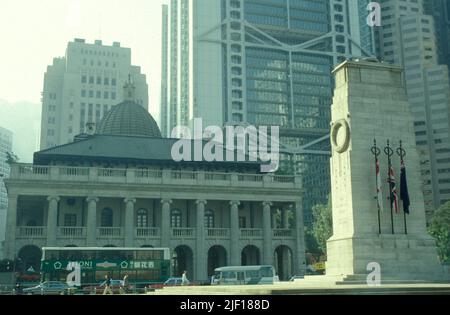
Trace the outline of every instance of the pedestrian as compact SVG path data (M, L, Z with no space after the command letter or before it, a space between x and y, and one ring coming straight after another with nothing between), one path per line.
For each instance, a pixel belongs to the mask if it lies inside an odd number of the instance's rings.
M109 275L105 275L105 280L104 285L105 283L105 288L103 294L103 295L107 295L108 294L113 295L113 292L111 288L111 279Z
M182 275L182 281L181 285L184 286L188 285L189 283L189 281L187 277L187 271L184 271Z
M128 290L129 286L129 279L128 279L129 277L127 273L124 276L122 286L122 294L126 294Z

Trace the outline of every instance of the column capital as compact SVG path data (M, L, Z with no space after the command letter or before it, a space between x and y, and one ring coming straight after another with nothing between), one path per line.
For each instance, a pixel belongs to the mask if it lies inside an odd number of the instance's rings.
M201 200L196 200L196 204L198 205L203 204L201 205L206 205L207 203L207 201L205 200L199 199Z
M97 203L99 202L99 198L95 196L90 196L86 198L86 200L89 204L89 202L93 202Z
M269 207L273 206L273 203L269 201L263 201L262 203L264 207Z
M125 199L124 197L124 201L123 199L124 203L128 204L126 203L131 203L135 204L136 202L136 198L134 198L126 197Z
M58 196L48 196L47 199L48 202L54 201L58 202L60 201L60 197Z
M168 198L165 198L161 199L161 204L169 204L169 205L173 203L173 200Z
M241 205L241 201L235 200L233 200L229 202L230 206L239 206Z

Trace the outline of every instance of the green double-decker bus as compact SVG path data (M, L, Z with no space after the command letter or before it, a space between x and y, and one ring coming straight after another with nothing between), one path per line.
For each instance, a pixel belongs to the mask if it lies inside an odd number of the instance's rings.
M169 248L126 248L104 247L98 248L94 247L90 248L76 247L45 247L42 249L41 272L41 281L57 281L66 282L67 277L72 270L68 270L68 266L75 264L80 265L81 277L81 286L95 285L105 280L105 275L109 275L112 279L121 280L127 273L129 281L138 287L143 287L151 284L164 282L171 276L170 268L171 264Z

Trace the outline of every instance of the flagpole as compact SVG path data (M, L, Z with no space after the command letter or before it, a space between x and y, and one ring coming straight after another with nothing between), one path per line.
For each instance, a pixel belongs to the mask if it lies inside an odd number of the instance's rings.
M394 152L390 146L390 142L388 138L387 143L387 145L384 150L384 153L387 155L388 159L388 178L389 188L390 194L389 194L391 217L391 224L392 234L395 234L394 225L393 206L393 199L392 201L393 196L391 182L391 170L392 166L391 157L393 156Z
M397 153L399 156L401 160L401 167L404 167L404 159L406 156L406 151L403 149L402 142L400 139L400 145L398 149L397 148ZM405 208L403 212L404 220L405 235L408 235L407 221L406 217L406 213ZM400 189L403 189L401 186Z
M378 188L378 175L376 170L375 179L376 189L377 193L376 197L377 201L378 215L378 223L379 233L381 236L381 221L380 214L381 210L379 205L384 201L380 200L377 199L379 199ZM374 145L371 150L373 155L375 156L375 165L377 169L378 161L378 157L381 153L381 151L377 146L376 139L374 139Z

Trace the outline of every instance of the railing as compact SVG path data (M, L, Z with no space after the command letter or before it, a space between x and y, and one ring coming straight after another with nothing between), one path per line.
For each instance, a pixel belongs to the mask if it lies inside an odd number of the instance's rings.
M135 177L138 178L162 178L162 171L160 170L135 170Z
M211 228L213 229L207 229L207 237L220 238L227 238L229 234L229 229L215 228Z
M295 177L291 176L274 176L273 179L274 182L283 183L295 183Z
M19 166L19 174L23 175L23 174L42 175L48 175L49 173L49 167L45 166L36 166L29 164L23 164Z
M71 167L60 167L59 170L59 175L66 176L88 176L89 174L89 168Z
M109 228L101 227L103 228L98 228L98 237L101 238L120 238L122 235L122 228L115 228L107 227Z
M195 172L176 171L172 171L171 174L171 178L176 179L184 179L193 180L197 179L197 173Z
M172 236L176 238L187 238L194 237L195 235L195 229L189 228L173 228L172 231Z
M273 231L273 237L291 238L293 235L293 230L289 229L276 229L274 230Z
M263 180L263 176L261 175L239 175L238 177L238 181L241 182L262 182Z
M103 168L99 168L98 171L98 176L101 177L126 177L126 169L115 169Z
M231 174L227 173L205 173L205 180L211 181L209 180L218 181L216 180L223 181L229 181L231 178Z
M59 227L58 230L58 236L66 238L75 238L86 237L86 228L82 227Z
M241 229L241 237L246 238L251 238L258 237L258 238L262 236L262 230L260 229Z
M159 237L160 235L159 228L136 228L135 232L135 236L138 238L146 238Z
M46 227L17 227L17 236L19 237L32 238L41 237L45 237L46 235Z
M45 179L58 181L91 182L105 182L107 183L116 182L146 184L171 184L178 185L184 181L184 184L191 184L191 182L196 182L200 185L248 187L248 186L269 188L272 186L282 188L301 188L301 183L293 176L275 176L272 174L253 174L210 172L204 172L202 177L202 172L149 169L129 169L74 167L66 166L35 166L31 164L12 164L11 169L10 179L40 180Z

